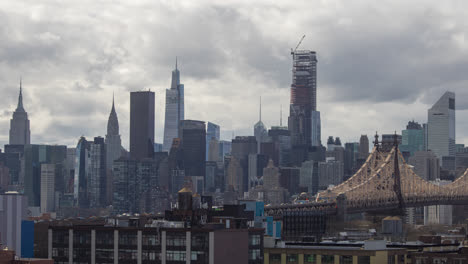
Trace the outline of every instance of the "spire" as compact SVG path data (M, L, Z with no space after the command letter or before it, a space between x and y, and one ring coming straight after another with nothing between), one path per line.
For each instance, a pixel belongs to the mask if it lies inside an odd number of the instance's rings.
M262 104L261 97L260 95L260 99L259 112L259 121L261 121L262 117L261 119L262 115Z
M180 84L180 73L178 69L178 59L176 55L176 59L175 68L172 72L171 89L177 89Z
M22 79L20 76L20 90L19 94L18 103L16 111L20 111L23 112L25 111L23 107L22 90Z
M176 71L178 68L177 57L176 55L176 60L175 67Z
M113 93L112 106L108 121L107 126L107 135L119 135L119 126L117 114L115 110L114 95L114 91Z
M114 90L113 92L113 96L112 105L111 112L115 112L114 99Z

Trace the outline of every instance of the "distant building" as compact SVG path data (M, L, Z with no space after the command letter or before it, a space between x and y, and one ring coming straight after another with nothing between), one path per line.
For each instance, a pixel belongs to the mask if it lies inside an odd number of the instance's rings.
M326 189L330 185L337 185L343 182L344 172L344 166L343 162L334 160L334 158L327 158L326 162L319 162L318 167L319 173L319 189L322 190Z
M307 192L312 194L316 194L317 193L319 189L318 162L316 161L311 160L309 161L304 161L300 169L300 186L306 188Z
M113 162L122 156L122 151L121 138L119 132L119 124L117 114L115 110L114 99L113 97L111 111L108 119L107 128L107 133L105 137L106 161L106 187L107 191L106 196L106 202L111 204L112 198L112 188L113 184L112 169Z
M361 135L359 143L359 158L362 159L366 160L369 154L369 140L367 136L368 135Z
M454 157L456 152L455 139L455 94L451 92L446 92L428 111L428 150L432 150L441 162L444 156Z
M262 121L262 113L261 96L260 99L260 105L259 116L259 120L254 126L254 135L256 139L257 143L257 153L260 153L260 147L262 142L266 142L268 139L268 133L266 127Z
M435 205L431 206L425 206L424 209L424 225L434 224L451 225L452 225L453 210L453 206L451 205ZM446 181L436 180L437 181L432 181L433 184L441 186L446 185L451 183L450 181Z
M230 155L232 146L232 142L230 141L221 140L220 142L219 140L219 160L223 160L226 155Z
M212 140L214 140L219 143L220 137L220 126L210 122L207 123L206 136L206 161L210 160L210 156L212 159L216 156L215 155L219 156L219 149L215 147L210 145ZM214 148L211 152L210 147ZM216 153L214 152L217 151Z
M431 151L416 151L412 157L410 157L408 163L413 166L413 171L419 176L424 179L428 181L434 181L440 178L440 162L436 155Z
M206 135L205 124L203 121L191 120L181 120L179 128L179 137L181 141L181 144L183 156L183 167L186 176L200 176L204 177L205 175L206 141Z
M4 194L0 194L0 243L8 248L16 251L18 255L21 255L21 247L22 241L21 230L22 220L26 220L27 216L27 197L16 192L8 192Z
M238 136L232 140L232 144L231 155L235 157L241 168L242 176L242 185L239 193L247 192L249 187L248 172L248 154L257 154L257 142L255 137L251 136Z
M173 139L178 137L179 133L179 129L180 121L185 119L184 102L184 84L180 84L180 73L177 67L177 59L175 68L172 72L172 78L171 85L170 89L166 89L166 102L165 117L164 132L163 147L163 151L169 151L172 145Z
M130 157L135 159L152 158L154 153L154 142L155 120L155 93L150 91L130 92Z
M30 144L30 123L27 112L23 109L22 87L21 80L20 82L20 89L17 107L13 114L13 116L10 122L9 144L25 145Z
M41 194L40 192L41 200L41 213L46 213L55 212L55 183L56 173L57 173L55 164L47 164L43 163L45 164L41 164Z
M402 132L402 141L400 146L399 147L401 152L408 152L410 156L413 156L416 151L421 151L425 150L425 145L424 130L422 126L418 123L413 121L409 121L405 131L404 129Z

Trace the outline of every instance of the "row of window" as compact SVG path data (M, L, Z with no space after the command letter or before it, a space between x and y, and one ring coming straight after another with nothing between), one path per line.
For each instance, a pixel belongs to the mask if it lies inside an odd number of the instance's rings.
M313 264L318 263L318 256L315 254L304 254L304 264ZM335 255L320 255L321 263L324 264L335 264ZM286 254L286 263L293 264L299 263L298 254ZM339 256L339 264L353 264L353 256L347 255ZM270 254L269 257L270 263L281 263L281 254ZM370 256L358 256L358 264L370 264Z

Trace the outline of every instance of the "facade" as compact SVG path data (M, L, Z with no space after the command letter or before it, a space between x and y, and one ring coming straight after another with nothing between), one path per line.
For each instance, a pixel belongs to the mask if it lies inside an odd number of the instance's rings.
M66 161L67 150L66 146L54 145L55 146L47 145L24 145L24 193L28 198L28 205L34 207L41 207L41 164L56 164L55 183L54 189L56 192L63 193L64 187L64 168Z
M305 188L307 193L315 194L318 192L319 188L318 166L318 162L316 161L311 160L309 161L304 161L300 169L300 187Z
M9 174L8 176L9 184L17 185L20 183L21 161L21 156L23 155L24 151L24 146L22 145L5 145L5 151L4 153L0 152L0 161L3 165L4 166L8 168L8 172ZM12 146L20 146L21 148L21 152L7 152L9 146L10 147Z
M424 132L423 127L418 123L413 121L409 121L407 127L405 128L407 129L402 131L402 141L400 146L399 147L401 152L409 152L409 156L413 156L416 151L424 151L425 149L425 145Z
M206 136L206 161L210 160L212 161L216 161L217 159L216 160L212 160L214 157L219 155L219 149L213 149L213 151L211 151L211 142L213 139L217 142L221 141L220 140L220 126L216 124L209 122L207 123Z
M40 194L41 198L41 213L55 212L55 188L56 168L56 164L47 164L43 163L45 164L41 164L41 190Z
M102 137L95 137L94 142L90 142L89 146L90 168L89 178L87 179L89 184L88 186L88 190L89 208L104 208L107 204L107 175L106 168L107 170L106 161L106 146Z
M302 145L307 146L312 146L313 137L312 136L312 111L317 111L317 89L316 85L317 81L317 63L316 52L308 50L300 50L292 53L293 57L292 82L291 89L290 115L288 119L288 126L291 133L292 146ZM314 137L315 141L317 137L317 133ZM315 121L317 121L317 116L315 116ZM315 128L318 126L315 123Z
M453 205L434 205L432 206L425 206L424 209L424 225L434 224L451 225L452 225L453 213ZM438 179L430 182L434 184L441 186L446 185L451 183L451 181L440 180Z
M113 195L113 214L134 213L154 213L163 211L165 206L164 198L160 198L160 194L164 193L159 187L159 165L161 164L154 160L150 159L137 160L125 158L120 158L114 162L113 169L114 180Z
M107 133L105 137L106 161L106 182L107 192L106 197L107 203L111 203L112 199L112 188L113 184L112 169L113 161L121 157L122 151L121 138L119 132L119 124L117 114L115 110L114 99L113 97L111 112L108 119L107 128Z
M236 158L237 162L238 162L241 169L242 177L242 187L239 191L240 193L247 192L249 187L248 170L248 158L249 154L257 154L257 142L255 136L238 136L232 140L232 144L231 155Z
M419 176L424 179L429 181L433 181L440 178L440 162L436 155L431 151L416 151L412 157L410 157L408 163L413 166L413 171Z
M206 143L206 135L205 124L203 121L189 120L180 121L179 133L179 137L181 141L182 150L183 156L183 167L185 171L185 176L200 176L205 177L205 173Z
M326 189L330 185L335 185L335 186L343 182L344 170L344 166L343 162L337 161L333 159L335 158L327 158L326 162L319 162L318 166L319 174L319 189L322 190Z
M169 151L171 147L173 139L178 137L180 121L185 119L184 112L184 85L180 83L180 73L177 67L177 60L176 62L176 66L174 71L172 71L172 78L171 85L170 89L166 89L166 100L165 119L164 132L163 147L163 151Z
M22 220L25 220L27 216L27 197L16 192L9 192L0 195L0 244L5 246L12 250L16 250L17 254L21 256L21 228Z
M359 143L359 158L362 159L366 160L369 154L369 140L367 136L368 135L361 135Z
M152 158L154 153L155 116L155 93L150 91L130 92L130 157L135 159Z
M320 111L312 111L311 114L311 138L312 136L311 145L314 146L321 146L321 126Z
M454 157L456 152L455 141L455 94L452 92L446 92L428 111L428 150L432 150L441 162L443 158L445 156Z
M223 140L219 141L219 160L223 160L225 156L230 154L231 153L232 143L233 142L229 141L228 141Z
M13 116L10 122L9 143L10 144L25 145L30 144L30 124L27 113L24 109L23 105L22 90L22 85L20 80L20 89L17 107L13 114Z
M345 246L337 244L325 245L321 244L293 243L286 243L282 242L279 246L275 246L273 241L268 241L265 242L264 255L265 253L264 264L312 263L333 264L337 263L356 264L366 263L367 264L382 264L380 263L402 264L406 263L407 250L402 248L386 248L386 241L365 241L363 245L349 245Z

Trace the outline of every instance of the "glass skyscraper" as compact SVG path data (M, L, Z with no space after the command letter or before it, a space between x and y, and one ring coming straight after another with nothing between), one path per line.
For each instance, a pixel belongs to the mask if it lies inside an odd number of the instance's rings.
M130 93L130 157L135 159L152 158L154 154L154 145L155 123L155 93L150 91L138 91Z
M172 77L171 88L166 90L166 102L165 119L164 132L163 147L163 151L169 151L171 147L173 139L178 137L179 129L179 122L185 119L184 114L184 85L180 83L180 73L177 67L177 60L176 62L176 68L172 72Z
M441 162L443 157L455 157L456 150L455 141L455 94L452 92L446 92L428 111L428 150L432 150Z
M218 143L220 139L220 126L216 124L209 122L207 123L206 138L206 160L208 160L209 155L209 151L210 141L214 138Z

